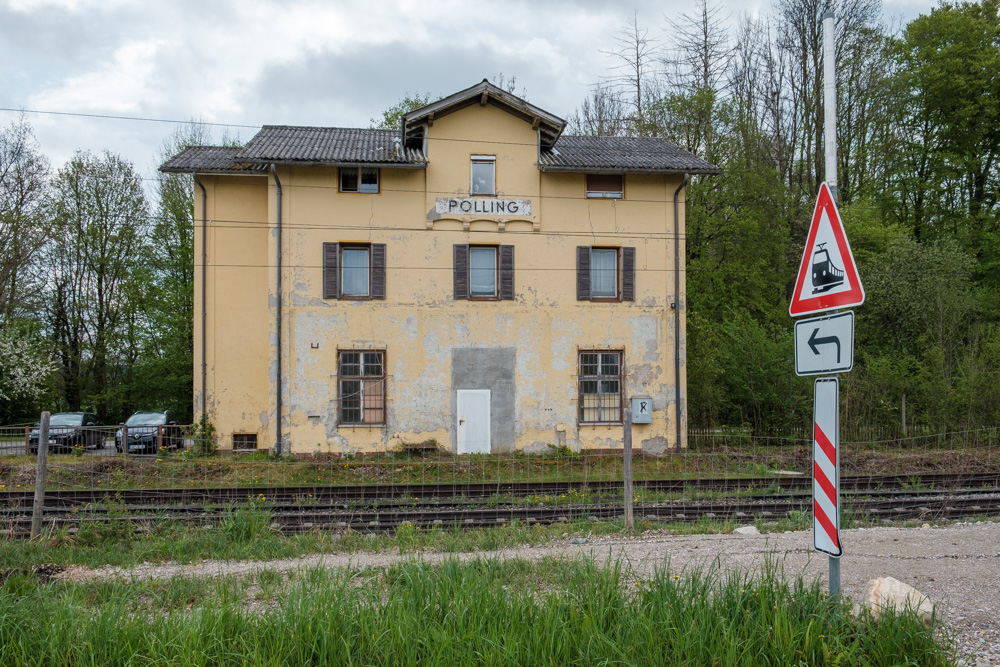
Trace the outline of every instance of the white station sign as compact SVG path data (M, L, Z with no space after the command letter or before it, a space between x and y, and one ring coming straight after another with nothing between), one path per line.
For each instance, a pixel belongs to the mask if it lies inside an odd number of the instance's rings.
M854 355L854 311L796 321L794 329L795 335L795 364L796 374L800 376L847 372L853 369Z
M484 197L476 198L436 198L435 211L441 215L453 215L466 216L475 215L498 216L517 216L522 217L531 215L531 199L515 199L509 200Z

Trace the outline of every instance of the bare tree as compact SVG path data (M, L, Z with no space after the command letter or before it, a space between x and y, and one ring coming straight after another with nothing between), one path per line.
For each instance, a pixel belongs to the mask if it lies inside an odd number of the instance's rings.
M571 131L576 134L599 136L620 136L626 134L629 125L628 112L619 92L606 84L598 83L593 88L590 96L583 101L579 109L572 114L569 120Z
M659 40L649 37L649 30L640 26L636 12L631 21L614 34L613 38L617 46L612 50L601 52L612 57L618 63L611 68L614 73L606 79L605 83L621 93L623 102L632 108L630 121L632 134L647 135L646 107L652 96L651 91L655 77L655 66L660 57L660 45Z

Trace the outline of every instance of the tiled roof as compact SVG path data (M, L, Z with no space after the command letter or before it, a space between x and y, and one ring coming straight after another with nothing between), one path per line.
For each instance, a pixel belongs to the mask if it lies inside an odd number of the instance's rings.
M334 164L380 164L421 167L427 163L422 150L409 148L404 150L399 141L399 130L391 130L281 126L264 126L237 155L237 159L265 163L288 163L292 162Z
M190 147L161 166L163 172L265 173L268 163L368 164L424 167L428 161L420 149L403 149L399 146L397 130L381 130L276 126L266 126L243 148L200 146ZM652 138L572 136L560 136L553 149L541 152L540 166L543 171L589 171L717 174L719 168L668 142Z
M191 146L161 165L160 170L164 172L180 173L195 172L211 172L264 173L267 169L266 165L236 161L235 155L241 148L235 147L205 146Z
M712 174L721 173L719 168L664 140L652 138L579 136L564 136L559 138L552 149L543 152L540 157L540 166L543 171L580 171L657 172L661 173L680 172Z

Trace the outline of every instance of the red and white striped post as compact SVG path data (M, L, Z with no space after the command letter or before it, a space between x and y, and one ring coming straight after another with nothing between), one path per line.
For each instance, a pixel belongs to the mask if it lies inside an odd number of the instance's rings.
M814 537L814 549L838 559L843 553L839 534L840 520L839 485L839 377L822 377L815 380L814 391L813 483ZM835 595L839 588L839 580L834 583L831 570L830 592Z

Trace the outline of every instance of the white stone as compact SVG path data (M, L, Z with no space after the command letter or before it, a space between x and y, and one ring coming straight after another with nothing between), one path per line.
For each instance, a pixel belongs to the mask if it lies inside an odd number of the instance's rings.
M908 608L913 609L926 626L930 626L932 619L934 608L930 600L916 589L891 577L886 577L871 580L867 585L863 600L863 605L875 615L879 615L883 609L894 608L900 612Z
M734 534L747 535L760 535L759 531L756 527L752 525L742 526L733 530Z

